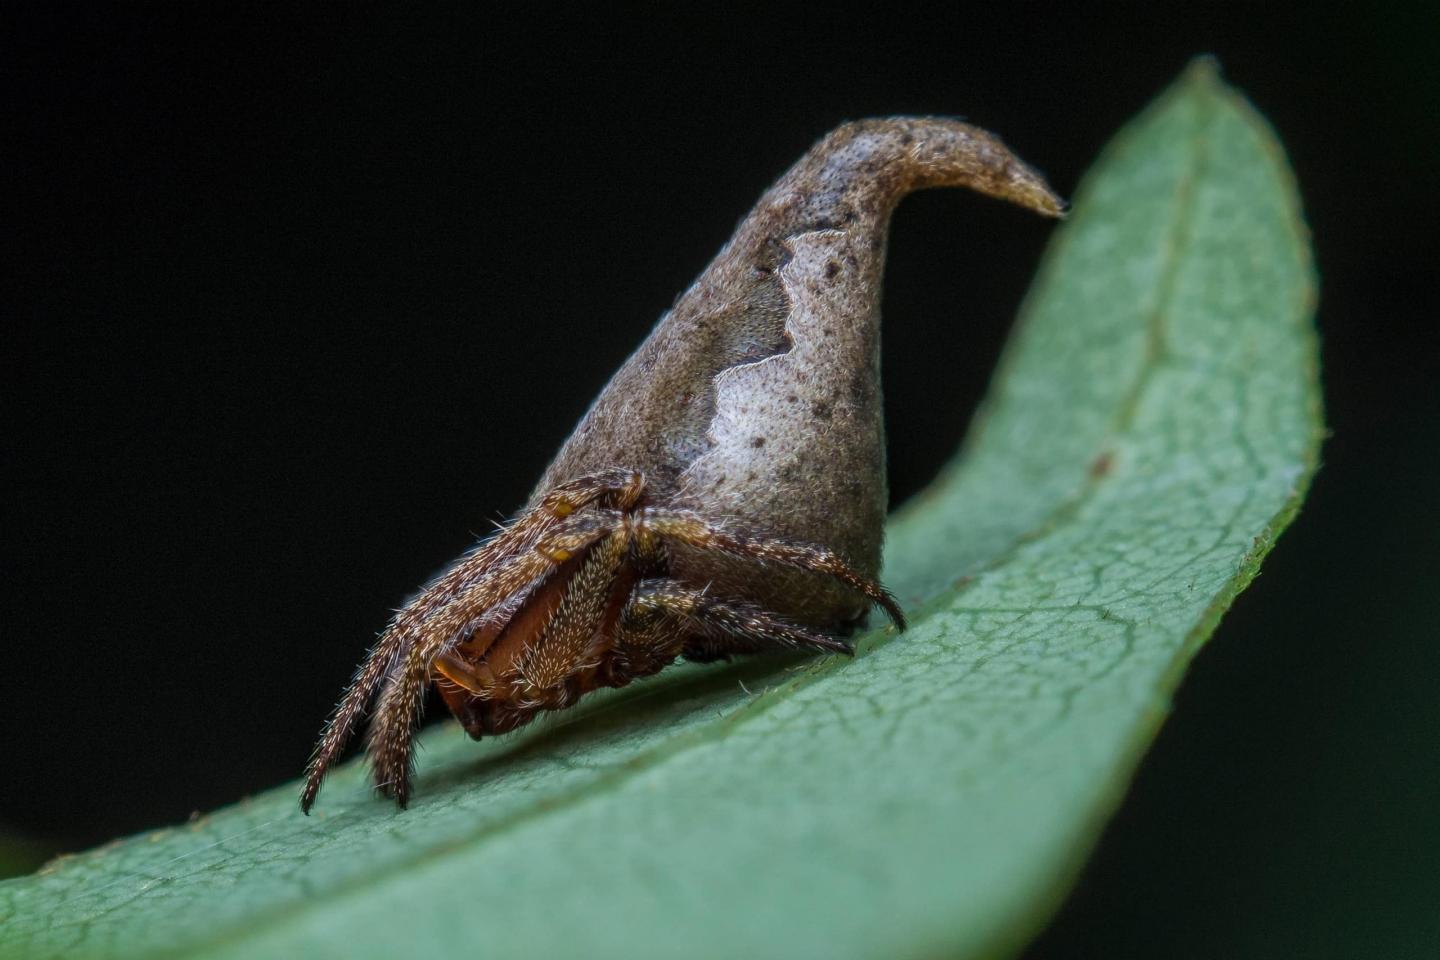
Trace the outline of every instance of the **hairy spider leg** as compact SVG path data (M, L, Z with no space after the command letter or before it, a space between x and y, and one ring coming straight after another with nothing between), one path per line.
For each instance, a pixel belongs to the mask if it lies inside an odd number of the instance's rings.
M693 660L719 659L733 653L752 653L775 648L853 654L853 648L844 640L794 624L746 601L721 599L671 580L653 579L638 584L631 602L638 615L660 615L687 637L681 652Z
M384 795L393 796L402 809L408 801L414 738L433 661L462 638L465 626L486 609L550 573L609 534L613 526L608 512L573 515L558 523L551 532L541 537L533 547L495 568L432 615L408 647L398 668L388 677L378 699L368 734L368 744L374 784Z
M600 686L621 685L659 669L682 653L702 661L778 647L852 653L846 642L792 623L746 601L725 601L657 575L664 569L665 537L681 531L695 543L696 518L682 513L648 510L631 513L597 507L585 530L613 525L608 537L591 548L579 572L568 578L554 577L543 591L558 602L535 601L490 652L466 650L464 656L442 653L433 664L434 672L479 698L509 701L522 713L564 707L577 695ZM836 575L868 596L889 596L825 551L811 547L747 538L706 525L707 545L763 547L765 559L777 558ZM467 727L475 736L484 722L472 703L456 715L475 718ZM652 576L626 601L640 568ZM574 552L567 547L553 551L552 559L570 561ZM617 612L617 602L624 605L625 618L606 621L607 611ZM464 695L452 689L446 701L453 706ZM746 549L742 556L757 560L756 549Z
M305 784L300 799L302 811L308 814L318 794L323 778L353 735L354 730L381 686L393 675L402 653L410 644L428 612L445 603L484 570L493 565L496 557L507 552L504 533L471 552L397 613L362 662L336 708L322 730L320 739L307 767Z
M656 567L666 538L755 560L779 562L830 575L882 605L903 625L903 617L891 596L879 586L855 573L835 555L821 548L746 537L717 527L692 514L651 509L627 516L622 510L611 511L616 528L606 540L592 548L584 566L568 584L556 615L519 665L519 672L529 690L521 708L553 708L565 705L573 691L560 685L570 678L577 691L592 689L596 682L584 675L598 664L596 640L608 641L601 621L613 602L616 582L626 567L626 557ZM853 653L846 642L791 623L745 601L726 602L664 578L653 578L631 598L632 618L645 618L652 610L670 616L677 633L699 633L690 650L700 659L773 647ZM560 699L541 697L545 692L560 693ZM594 662L586 664L587 652ZM496 674L503 672L492 662Z
M557 486L545 495L535 509L526 512L460 560L399 611L366 656L325 727L307 768L301 799L301 810L308 814L328 770L352 736L355 728L379 689L392 678L399 666L401 657L417 640L427 619L458 596L485 579L497 562L524 552L560 520L598 500L628 506L638 502L644 491L644 477L633 471L613 470L587 476Z
M851 654L853 650L845 641L794 625L744 601L726 601L667 579L657 578L638 582L617 623L610 647L598 668L598 685L621 687L634 680L660 672L682 654L701 663L726 658L735 653L756 653L779 648Z
M670 541L743 559L777 564L828 575L863 595L882 608L897 628L903 630L906 624L904 615L893 595L879 584L860 575L833 552L820 546L753 537L721 527L690 511L647 508L641 512L643 526L655 535Z
M489 621L497 610L508 607L505 616L437 656L432 666L432 676L444 701L472 738L477 739L494 732L491 714L485 707L487 701L503 699L508 693L508 680L497 675L494 664L512 664L519 653L535 641L557 610L570 580L580 563L579 558L563 563L555 573L533 590L526 591L519 604L501 604L485 615Z
M476 740L490 731L490 715L474 701L508 701L521 710L560 709L584 692L605 683L595 680L616 630L620 616L638 578L637 569L651 562L633 555L629 526L622 524L582 556L567 561L571 569L557 574L525 601L525 605L498 637L487 642L468 641L436 657L431 672L447 705Z
M658 606L641 601L637 598L645 582L638 583L622 610L612 636L610 645L596 672L596 685L622 687L633 680L657 673L673 662L679 654L684 641L683 625Z
M590 665L585 662L595 654L595 637L602 632L607 612L612 608L616 584L631 548L631 537L628 525L622 525L590 550L582 566L570 581L558 608L539 639L516 665L525 685L536 691L544 691L557 686L578 671Z
M473 737L491 732L498 708L516 727L536 711L563 708L580 695L601 686L620 686L661 669L682 653L696 660L714 660L734 654L781 648L850 653L852 648L842 640L796 625L745 601L727 601L663 577L666 548L655 530L634 513L598 507L579 530L582 534L611 525L610 532L581 555L574 555L571 542L550 541L538 547L571 569L551 576L496 638L471 640L437 655L430 671L448 705Z
M496 664L511 665L520 654L533 643L553 617L565 595L569 583L584 556L561 563L554 573L535 587L518 594L520 603L505 602L493 608L485 615L483 628L436 656L432 666L433 678L482 698L497 696L501 680L495 669Z

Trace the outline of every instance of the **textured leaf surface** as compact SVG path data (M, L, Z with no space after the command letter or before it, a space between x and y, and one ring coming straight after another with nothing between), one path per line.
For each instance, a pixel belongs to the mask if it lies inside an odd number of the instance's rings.
M989 399L960 459L892 524L887 577L914 614L911 633L871 635L857 659L683 670L594 702L516 738L473 746L451 725L427 737L416 804L405 815L370 797L355 764L333 779L313 818L300 817L292 784L197 821L56 862L37 875L0 884L0 952L29 957L518 955L667 956L974 956L1014 950L1045 921L1119 797L1187 662L1295 510L1314 465L1319 435L1311 262L1283 154L1262 121L1201 63L1115 139L1087 180L1043 267Z

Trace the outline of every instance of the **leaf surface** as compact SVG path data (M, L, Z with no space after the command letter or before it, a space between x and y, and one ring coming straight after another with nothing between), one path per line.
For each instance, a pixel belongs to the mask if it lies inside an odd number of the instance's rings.
M681 669L578 708L513 738L474 746L451 724L425 738L416 804L404 815L370 796L355 763L334 776L311 819L300 816L291 784L196 821L55 862L34 876L0 883L0 954L33 958L467 955L961 957L1013 952L1047 920L1121 795L1188 661L1296 510L1316 462L1320 427L1309 244L1283 153L1263 121L1201 61L1113 141L1079 190L1071 220L1058 232L965 450L933 486L898 514L889 533L887 578L913 614L908 634L872 633L854 660Z

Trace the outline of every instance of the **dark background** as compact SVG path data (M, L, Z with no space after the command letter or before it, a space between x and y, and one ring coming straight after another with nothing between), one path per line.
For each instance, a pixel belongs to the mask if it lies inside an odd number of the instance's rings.
M1031 956L1416 956L1440 954L1439 572L1440 349L1433 331L1440 122L1439 20L1429 3L1330 12L1273 5L1107 6L1086 13L1037 2L777 14L770 5L730 5L715 19L658 7L540 7L461 14L340 6L128 5L123 9L50 2L0 6L4 406L0 825L49 849L81 847L223 804L296 776L341 685L394 604L519 502L597 389L716 250L762 189L817 137L845 118L892 113L957 113L998 132L1067 195L1105 141L1200 52L1211 52L1274 124L1296 168L1318 252L1327 408L1334 434L1306 510L1194 665L1169 722L1070 900ZM897 501L921 487L958 444L1051 228L1036 217L955 191L907 199L895 221L885 298L892 483Z

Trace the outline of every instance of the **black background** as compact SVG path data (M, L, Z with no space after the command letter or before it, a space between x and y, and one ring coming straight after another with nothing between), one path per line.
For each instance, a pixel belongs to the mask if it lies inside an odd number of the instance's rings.
M488 7L468 13L339 6L128 5L123 9L45 2L0 7L3 187L4 592L0 824L55 848L76 848L214 807L296 776L335 694L393 605L519 502L596 390L721 244L761 190L818 136L845 118L888 113L957 113L998 132L1067 195L1104 141L1199 53L1210 51L1274 124L1296 167L1322 273L1321 323L1331 438L1307 509L1192 668L1166 727L1076 891L1032 956L1415 956L1440 953L1440 707L1436 707L1440 350L1433 330L1440 121L1439 18L1422 2L1375 11L1230 4L1195 9L1022 3L777 13L771 5L728 5L722 18L665 6ZM955 191L907 199L895 222L885 296L892 486L898 501L922 486L958 443L1051 228L1035 217Z

